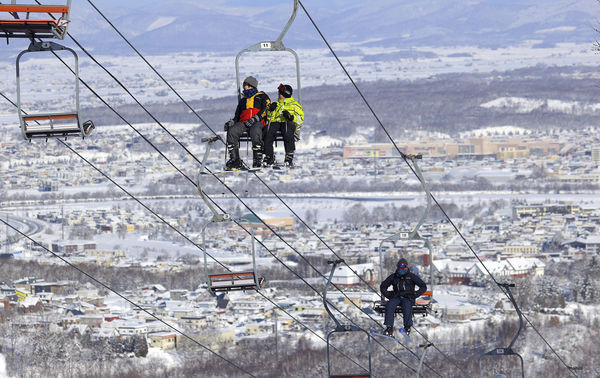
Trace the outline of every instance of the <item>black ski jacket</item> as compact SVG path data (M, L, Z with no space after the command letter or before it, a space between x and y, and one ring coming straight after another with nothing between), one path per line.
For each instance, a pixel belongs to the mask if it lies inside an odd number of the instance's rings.
M411 272L407 272L405 275L401 275L394 273L389 276L381 283L380 288L382 294L389 299L400 297L408 298L413 300L421 296L427 289L425 282L417 275ZM389 286L393 286L393 291L388 291ZM415 285L420 288L415 292Z

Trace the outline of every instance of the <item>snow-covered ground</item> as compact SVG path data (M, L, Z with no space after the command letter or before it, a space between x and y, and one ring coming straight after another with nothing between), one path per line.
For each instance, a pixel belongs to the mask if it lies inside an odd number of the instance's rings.
M4 355L0 354L0 378L7 378L9 377L7 372L6 365L6 361Z
M335 44L334 48L341 57L342 62L355 81L400 80L412 80L447 73L466 73L503 71L543 64L550 66L597 65L597 57L590 44L562 43L550 48L533 48L540 41L530 41L521 45L495 49L482 48L473 46L423 47L414 48L414 52L424 53L422 57L401 57L405 49L386 47L369 47L360 42ZM228 96L236 93L234 54L206 52L183 52L177 55L152 56L146 57L187 101ZM35 59L25 59L21 64L21 90L24 107L33 110L40 101L58 111L72 106L74 81L70 72L53 57L35 56ZM100 56L96 58L127 86L142 103L179 101L138 57L124 56ZM240 61L240 76L255 75L258 79L260 88L273 95L279 82L290 82L296 87L295 61L291 55L265 52L245 54ZM327 49L298 49L301 63L301 83L303 88L324 85L349 84L348 79ZM80 76L111 104L132 102L131 98L103 71L85 56L80 56ZM0 60L0 81L4 84L1 91L16 102L15 65L13 56ZM481 105L486 107L509 106L525 111L541 106L540 99L501 98ZM0 103L0 123L14 123L14 108L3 99ZM598 109L599 104L577 104L555 103L550 100L546 104L557 111L574 111L579 106ZM97 106L101 103L82 85L80 100L83 106ZM276 76L271 67L278 67Z

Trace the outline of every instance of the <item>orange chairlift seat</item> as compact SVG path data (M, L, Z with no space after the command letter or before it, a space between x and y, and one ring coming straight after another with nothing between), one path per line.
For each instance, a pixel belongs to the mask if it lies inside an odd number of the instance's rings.
M33 41L30 45L28 49L21 52L17 57L16 66L17 102L21 129L24 139L29 141L34 138L43 138L77 136L84 138L89 135L94 128L93 122L89 120L84 122L80 120L78 57L74 50L53 42L37 42ZM65 50L73 54L75 63L73 70L75 78L75 100L74 109L72 108L67 112L50 112L31 114L26 113L23 109L21 99L21 87L20 60L24 54L32 52L47 52L60 51Z
M70 8L71 0L67 0L66 5L48 5L16 4L16 0L12 0L11 4L0 4L0 36L7 38L26 38L30 39L37 38L52 38L63 39L66 34ZM34 16L43 16L52 15L55 17L39 18L31 18ZM11 15L13 18L5 18L6 14Z

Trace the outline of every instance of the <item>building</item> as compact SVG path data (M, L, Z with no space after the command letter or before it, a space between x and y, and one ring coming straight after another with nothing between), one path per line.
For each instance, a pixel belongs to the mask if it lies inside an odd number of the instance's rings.
M155 348L159 348L163 350L177 349L177 336L175 332L156 332L148 335L148 338L150 342L150 346Z

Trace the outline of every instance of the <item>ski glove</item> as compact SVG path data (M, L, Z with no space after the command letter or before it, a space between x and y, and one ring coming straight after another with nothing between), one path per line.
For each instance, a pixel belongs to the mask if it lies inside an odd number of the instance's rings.
M298 127L297 126L294 132L294 139L295 141L299 141L300 139L300 128Z
M277 103L276 102L272 102L272 104L271 102L268 108L269 111L271 112L275 111L277 107Z
M294 120L294 116L288 111L287 110L283 110L282 114L285 119L291 122L292 121Z
M233 123L235 123L233 119L231 119L225 123L224 126L224 131L228 131L229 128L235 124Z
M247 127L249 127L253 125L257 122L260 121L260 117L258 115L254 115L254 116L247 120L244 124Z

